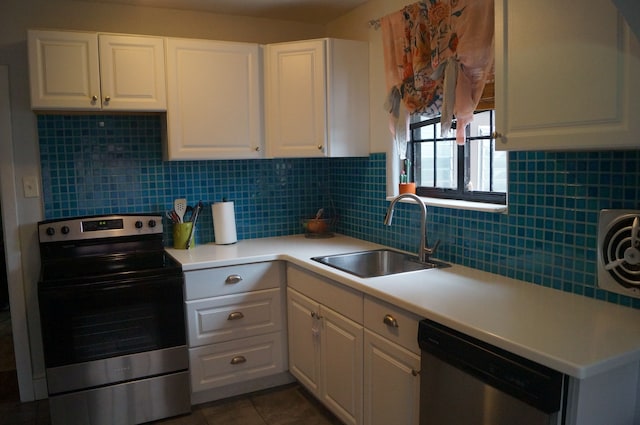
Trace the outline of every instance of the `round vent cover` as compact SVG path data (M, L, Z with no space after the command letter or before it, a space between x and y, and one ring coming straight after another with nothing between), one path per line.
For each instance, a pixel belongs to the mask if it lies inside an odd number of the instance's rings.
M640 297L640 211L622 210L601 210L600 215L598 237L598 285L603 289L635 297Z

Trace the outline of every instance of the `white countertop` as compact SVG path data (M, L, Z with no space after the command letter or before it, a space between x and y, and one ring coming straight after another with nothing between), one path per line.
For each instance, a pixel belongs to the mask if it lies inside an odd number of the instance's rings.
M187 251L168 248L167 252L182 264L184 271L264 261L285 260L408 310L422 317L431 319L464 333L577 378L583 379L631 362L640 361L640 311L633 309L457 265L448 268L424 270L381 277L363 279L311 260L311 257L381 248L380 245L340 235L325 239L309 239L301 235L245 240L232 245L201 245Z

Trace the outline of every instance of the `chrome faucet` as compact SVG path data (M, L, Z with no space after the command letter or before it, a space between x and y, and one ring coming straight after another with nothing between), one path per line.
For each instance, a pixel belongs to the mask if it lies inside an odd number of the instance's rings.
M426 225L427 211L426 206L422 200L417 195L410 193L404 193L394 198L391 202L388 208L384 221L384 225L389 226L392 224L393 216L395 205L400 199L407 198L413 199L421 209L421 238L420 245L418 249L418 257L421 262L428 262L430 257L436 250L441 240L436 241L435 245L431 248L427 247Z

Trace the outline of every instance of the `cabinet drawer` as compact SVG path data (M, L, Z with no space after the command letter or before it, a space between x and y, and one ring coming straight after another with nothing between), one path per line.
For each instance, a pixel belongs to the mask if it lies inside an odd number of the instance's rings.
M288 265L287 270L287 285L303 294L360 324L363 324L363 297L362 293L316 274L305 271L295 266Z
M417 354L421 353L417 342L418 328L418 323L422 318L412 313L375 298L369 296L365 296L364 301L364 323L365 327L407 349Z
M276 261L207 269L185 272L185 299L190 300L250 291L279 287L284 280L284 263Z
M252 292L229 295L206 299L186 302L188 329L189 348L212 343L232 340L281 330L283 313L280 288Z
M269 334L223 343L189 349L192 392L201 391L283 372L286 368L283 354L281 332Z

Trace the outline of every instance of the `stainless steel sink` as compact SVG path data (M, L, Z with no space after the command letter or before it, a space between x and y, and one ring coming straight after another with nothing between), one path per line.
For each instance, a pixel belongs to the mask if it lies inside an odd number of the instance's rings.
M397 251L386 249L373 250L351 253L314 257L311 259L319 262L363 278L381 276L435 268L449 267L448 264L433 260L426 262L422 262L418 261L417 257Z

